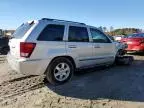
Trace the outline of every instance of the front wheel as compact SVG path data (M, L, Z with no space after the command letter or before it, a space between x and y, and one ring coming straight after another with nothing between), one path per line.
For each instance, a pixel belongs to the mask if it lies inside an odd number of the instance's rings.
M62 57L60 58L58 58L53 61L52 62L48 67L46 71L46 77L49 82L54 85L59 85L64 83L70 80L72 77L74 70L73 63L72 65L71 61L66 58Z

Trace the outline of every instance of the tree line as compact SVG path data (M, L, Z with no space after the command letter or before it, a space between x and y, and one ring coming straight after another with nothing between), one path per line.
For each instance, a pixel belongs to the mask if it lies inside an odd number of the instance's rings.
M112 27L111 26L109 32L106 27L99 27L99 29L100 29L106 33L107 34L113 36L122 35L126 35L136 33L142 32L142 29L134 28L127 28L115 29Z

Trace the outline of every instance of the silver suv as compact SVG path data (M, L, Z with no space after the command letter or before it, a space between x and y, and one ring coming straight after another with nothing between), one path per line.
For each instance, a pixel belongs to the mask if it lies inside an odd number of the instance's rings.
M43 18L43 19L36 21L30 21L23 24L17 29L13 35L12 39L9 41L10 51L7 58L9 63L12 68L13 69L23 74L30 75L46 75L47 80L52 84L62 84L71 79L72 76L75 69L80 69L103 65L112 65L115 60L116 53L117 50L114 42L102 32L95 27L89 26L83 23L62 20L52 19Z

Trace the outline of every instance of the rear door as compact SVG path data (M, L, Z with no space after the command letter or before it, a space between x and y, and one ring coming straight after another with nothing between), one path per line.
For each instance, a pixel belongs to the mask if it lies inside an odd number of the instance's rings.
M58 56L64 56L66 53L65 45L65 41L63 40L65 35L65 26L64 24L54 23L48 23L43 29L41 33L39 35L37 39L37 46L34 51L35 58L40 58L47 59L47 58L51 59Z
M93 42L93 59L95 59L95 63L98 64L110 62L114 61L115 57L115 44L102 32L94 28L90 28L90 30Z
M78 67L82 67L82 69L85 65L86 67L91 65L93 64L92 55L92 44L89 40L89 38L88 29L85 27L73 26L69 26L68 31L68 42L66 42L66 47L68 55L71 55L76 61Z

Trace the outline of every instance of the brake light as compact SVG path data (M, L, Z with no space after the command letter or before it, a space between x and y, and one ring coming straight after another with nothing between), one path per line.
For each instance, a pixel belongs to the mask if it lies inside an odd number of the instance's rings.
M25 42L21 42L20 45L20 56L22 57L29 58L31 55L36 45L36 43Z

